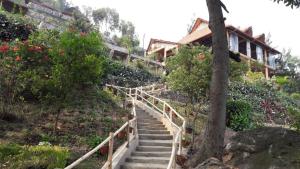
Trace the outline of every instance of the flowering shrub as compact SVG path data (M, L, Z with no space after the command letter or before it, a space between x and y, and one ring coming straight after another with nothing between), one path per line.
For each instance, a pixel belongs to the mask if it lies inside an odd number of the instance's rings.
M4 42L0 43L0 87L4 89L1 92L1 98L15 98L15 94L26 100L45 100L54 99L77 88L84 88L93 85L97 85L106 73L106 68L105 49L101 37L96 33L85 34L77 32L68 32L60 33L56 31L43 31L34 33L25 41L21 41L17 40L9 42ZM13 88L17 92L12 92ZM13 95L14 97L6 97Z

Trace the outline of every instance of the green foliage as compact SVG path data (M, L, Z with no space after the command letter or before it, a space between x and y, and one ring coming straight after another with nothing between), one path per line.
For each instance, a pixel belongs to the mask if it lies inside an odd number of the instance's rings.
M248 64L243 62L237 62L232 59L230 59L229 70L229 79L232 81L242 81L247 72L248 72L249 68Z
M292 9L294 7L299 8L300 7L300 3L299 0L273 0L273 1L278 3L283 1L283 2L286 6L290 6Z
M253 112L252 110L251 118L255 124L261 125L260 123L268 122L272 119L274 123L281 124L286 124L286 120L288 117L287 108L291 106L300 108L298 103L293 99L285 93L279 92L273 87L268 86L270 85L264 84L265 85L254 83L247 83L235 82L229 84L229 90L228 94L229 99L236 100L242 100L248 103L252 106ZM267 112L265 105L267 102Z
M56 146L21 146L14 144L1 144L0 147L0 159L1 165L4 164L9 168L21 169L34 168L45 168L49 169L62 168L66 166L67 160L69 157L69 153L67 149Z
M247 71L246 79L248 82L253 83L260 83L260 82L265 80L265 77L263 73L261 72L255 72L249 71L248 73Z
M35 30L35 26L27 19L24 19L24 17L20 15L11 14L7 12L5 12L0 9L0 40L3 41L11 41L17 39L21 40L25 40L28 39L29 35Z
M181 92L187 95L192 99L197 100L202 96L206 94L209 84L211 77L212 58L211 53L207 47L201 46L194 46L192 47L184 46L179 49L179 52L175 56L170 58L167 63L167 67L170 72L167 78L167 82L169 86L173 89Z
M112 61L108 64L110 65L109 73L110 77L106 80L107 83L111 83L116 85L121 86L136 87L145 85L151 83L158 82L160 79L161 78L150 73L144 69L137 69L132 67L126 66L124 64L117 62Z
M242 131L246 129L249 129L251 125L250 112L251 114L252 109L251 105L248 103L247 102L238 100L239 101L228 101L226 106L227 114L227 126L236 131Z
M88 146L91 148L94 148L104 141L106 138L107 137L102 137L97 135L93 135L89 137L88 136L87 142L86 140Z
M74 18L69 25L70 29L73 30L81 32L86 32L84 33L91 32L93 30L93 26L90 21L89 18L82 13L78 7L76 7L73 13L73 16Z
M288 84L289 81L287 76L276 76L276 83L281 86Z
M106 29L102 31L104 32L105 30L106 32L110 31L114 31L114 30L118 29L119 25L119 14L115 9L107 8L99 8L101 9L94 10L92 14L94 22L98 25L100 29ZM105 28L100 27L103 26L104 26L105 24Z
M295 127L299 132L300 130L300 109L293 107L289 107L288 110L289 115L291 116L292 126L293 127Z
M300 101L300 93L292 93L291 96L293 99L298 100Z

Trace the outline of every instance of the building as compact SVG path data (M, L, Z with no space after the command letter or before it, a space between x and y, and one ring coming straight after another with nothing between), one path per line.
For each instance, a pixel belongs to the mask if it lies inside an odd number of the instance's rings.
M158 62L162 63L162 65L165 65L165 60L166 62L167 57L174 55L174 50L177 50L180 44L175 42L168 41L157 39L151 39L149 43L148 47L146 51L147 56L150 57L154 57L152 58Z
M60 28L66 26L66 24L70 22L73 18L72 14L65 12L63 12L50 6L49 4L42 3L37 0L0 0L1 6L3 9L9 12L14 13L18 13L23 15L31 19L39 25L39 28L54 29Z
M248 63L252 70L258 70L252 67L259 64L263 66L263 70L259 70L263 72L267 78L274 74L276 67L275 60L280 54L280 52L268 45L265 41L265 35L263 34L257 36L253 36L252 26L242 30L238 28L231 25L226 25L226 29L229 48L229 50L235 53L239 53L239 54L244 62ZM178 49L178 45L195 44L201 44L210 47L212 46L212 33L208 26L208 21L200 18L197 18L190 32L184 37L176 43ZM150 41L149 46L154 46L155 48L148 48L147 53L154 53L161 54L157 52L159 49L165 47L158 41ZM165 59L169 54L164 54Z

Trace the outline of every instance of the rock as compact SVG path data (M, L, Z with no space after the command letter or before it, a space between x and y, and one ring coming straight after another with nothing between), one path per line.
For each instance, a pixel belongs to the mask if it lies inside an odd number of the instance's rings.
M233 156L233 153L229 153L223 156L223 162L225 163L231 160Z
M243 152L242 154L244 159L249 157L250 155L251 154L247 152Z
M224 156L225 160L223 162L228 165L243 169L267 169L271 168L278 169L300 169L300 133L292 130L276 127L265 127L247 131L242 132L238 132L235 136L231 138L229 143L226 146L224 152L229 155L231 153L233 154L231 158L227 156Z
M200 164L195 168L193 169L233 169L232 167L224 165L221 161L216 158L212 157L213 158L210 158L206 160L202 163Z

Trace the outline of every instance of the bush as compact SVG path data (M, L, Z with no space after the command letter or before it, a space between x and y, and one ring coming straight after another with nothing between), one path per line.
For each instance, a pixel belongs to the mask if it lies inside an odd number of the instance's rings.
M59 147L55 146L21 146L14 144L4 144L0 145L0 160L1 164L4 164L9 168L19 169L38 168L52 169L59 168L64 168L67 163L67 159L69 158L69 152L64 148ZM5 166L0 166L0 167L4 167Z
M289 115L291 116L292 126L293 127L295 127L299 132L300 130L300 109L295 108L293 107L289 107L288 110Z
M250 112L251 114L252 109L251 105L249 103L242 101L228 101L226 106L227 112L227 126L236 131L242 131L246 129L249 129L251 125Z
M87 144L90 148L94 148L104 141L106 138L107 137L102 137L97 135L94 135L90 136L87 140Z
M300 100L300 93L293 93L292 92L291 97L296 100Z
M150 73L144 69L135 69L117 62L112 61L108 64L110 65L109 74L112 77L109 77L106 81L106 83L114 84L120 86L134 87L143 86L147 84L156 82L160 80L160 77L154 75Z
M35 29L34 25L28 20L24 19L24 17L20 15L16 15L5 12L0 9L0 40L3 41L11 41L17 39L24 40L28 39L29 36Z

